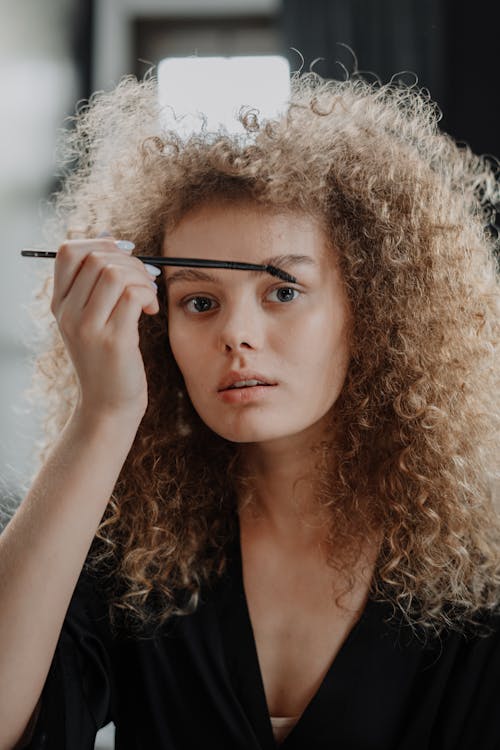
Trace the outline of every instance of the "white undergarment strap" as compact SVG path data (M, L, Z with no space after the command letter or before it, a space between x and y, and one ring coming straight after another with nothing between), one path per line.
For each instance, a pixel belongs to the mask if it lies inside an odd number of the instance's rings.
M274 737L277 743L283 742L286 737L290 732L298 720L299 716L291 717L274 717L270 716Z

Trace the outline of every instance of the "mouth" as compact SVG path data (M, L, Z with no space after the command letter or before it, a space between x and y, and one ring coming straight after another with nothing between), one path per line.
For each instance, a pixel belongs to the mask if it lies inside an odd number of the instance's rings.
M221 390L229 390L245 388L250 388L258 386L270 386L270 384L265 382L253 379L241 381L235 383L231 385L227 388Z
M237 406L267 403L270 394L273 394L278 386L274 384L257 381L255 385L244 384L249 382L254 383L253 379L250 381L240 381L231 385L224 389L219 390L217 397L223 402L228 405Z
M217 395L220 400L226 404L235 407L244 405L259 404L267 402L269 396L279 384L261 373L257 373L253 371L232 371L223 379L219 385Z
M219 385L218 389L218 393L234 390L250 389L254 388L271 387L278 384L261 374L253 372L232 371L226 376Z

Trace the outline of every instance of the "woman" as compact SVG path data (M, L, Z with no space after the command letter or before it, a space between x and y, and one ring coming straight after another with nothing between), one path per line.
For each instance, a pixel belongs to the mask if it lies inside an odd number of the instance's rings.
M40 470L29 493L1 538L0 556L3 575L1 701L5 718L1 747L91 749L98 728L114 720L117 748L294 748L493 748L500 742L495 695L499 673L500 525L494 498L497 377L494 365L498 295L493 239L486 227L499 194L492 167L438 131L436 111L421 93L401 86L375 87L356 79L342 83L294 75L290 108L282 119L261 125L252 111L241 113L248 139L206 132L185 142L161 130L154 83L125 79L112 94L100 94L78 118L68 153L81 159L57 201L61 240L52 287L47 283L39 300L51 300L52 338L38 358L37 390L47 402L47 439ZM272 264L296 277L293 285L264 272L164 267L155 284L134 254Z

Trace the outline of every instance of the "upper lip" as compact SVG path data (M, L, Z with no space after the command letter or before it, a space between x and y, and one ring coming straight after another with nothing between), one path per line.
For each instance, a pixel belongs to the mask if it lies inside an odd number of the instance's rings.
M227 374L218 385L218 392L226 389L238 382L249 380L257 380L267 385L276 385L276 382L263 374L245 370L243 371L232 371Z

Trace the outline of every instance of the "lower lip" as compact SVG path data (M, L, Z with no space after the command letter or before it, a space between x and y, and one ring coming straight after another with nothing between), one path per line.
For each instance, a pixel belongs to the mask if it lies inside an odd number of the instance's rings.
M218 397L223 401L227 403L240 404L249 403L260 400L276 388L276 385L269 385L265 386L255 386L222 390L218 392Z

